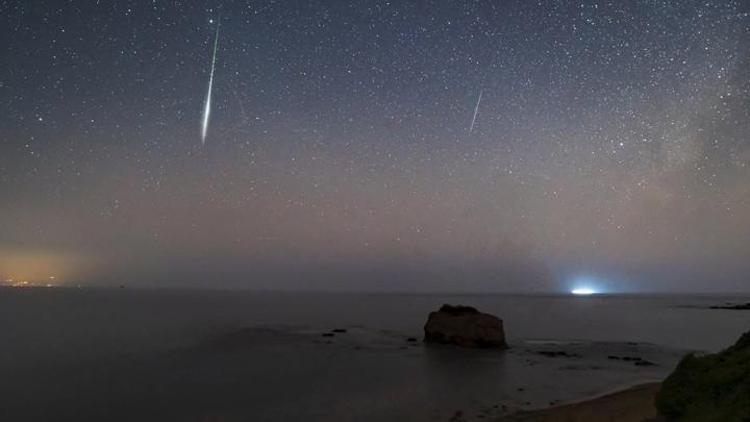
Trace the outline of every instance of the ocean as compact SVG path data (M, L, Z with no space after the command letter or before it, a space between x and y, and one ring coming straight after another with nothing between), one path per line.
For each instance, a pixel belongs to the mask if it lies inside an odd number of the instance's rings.
M488 420L518 409L531 409L591 397L615 389L665 377L686 352L715 352L729 345L750 328L750 312L707 309L712 305L750 300L743 297L642 295L572 297L565 295L327 293L69 288L0 288L0 420L17 421L167 421L328 421L333 420L372 421ZM410 337L420 338L428 314L445 303L470 305L503 319L510 347L507 351L471 350L406 341ZM650 363L641 367L616 357L637 357ZM343 329L347 332L323 337L334 329Z

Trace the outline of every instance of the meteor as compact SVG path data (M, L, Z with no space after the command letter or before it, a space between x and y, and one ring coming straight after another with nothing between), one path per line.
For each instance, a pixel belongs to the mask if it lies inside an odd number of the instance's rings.
M217 22L213 52L213 55L207 94L204 107L202 123L202 144L205 145L211 111L212 91L218 44L220 23L221 22Z
M480 90L480 93L475 107L473 116L469 131L470 135L472 133L475 123L479 108L482 96L483 90Z

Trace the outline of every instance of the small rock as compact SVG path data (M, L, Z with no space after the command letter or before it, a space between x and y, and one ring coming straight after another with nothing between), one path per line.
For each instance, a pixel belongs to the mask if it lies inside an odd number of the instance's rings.
M559 357L576 358L580 358L580 355L563 351L538 351L537 354L548 357Z
M609 355L607 358L611 360L621 360L621 358L619 356Z
M458 422L463 421L463 412L461 411L456 411L449 421L454 422Z

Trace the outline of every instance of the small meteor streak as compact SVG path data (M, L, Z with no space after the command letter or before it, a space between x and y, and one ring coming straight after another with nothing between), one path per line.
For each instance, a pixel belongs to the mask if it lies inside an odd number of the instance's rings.
M473 116L469 131L470 135L472 133L475 123L479 108L482 96L483 90L480 90L480 93L475 107Z
M202 144L205 145L211 110L212 94L212 90L214 75L217 52L219 34L220 22L217 22L217 26L216 31L213 51L213 55L208 88L204 109L202 123Z

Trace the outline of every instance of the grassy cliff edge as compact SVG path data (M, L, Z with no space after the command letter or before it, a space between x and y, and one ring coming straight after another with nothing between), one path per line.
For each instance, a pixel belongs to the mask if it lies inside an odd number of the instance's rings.
M702 356L691 354L682 359L673 373L664 382L655 401L660 414L669 419L677 419L681 421L721 421L721 422L750 420L750 332L747 332L732 346L719 353Z

